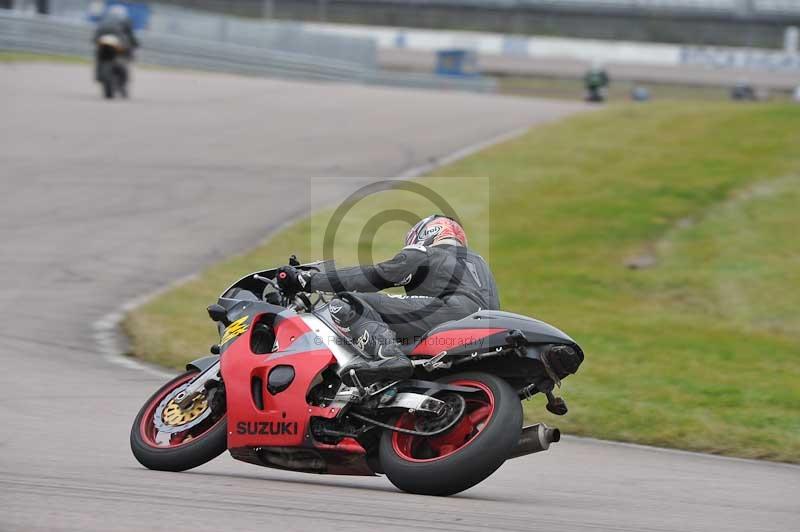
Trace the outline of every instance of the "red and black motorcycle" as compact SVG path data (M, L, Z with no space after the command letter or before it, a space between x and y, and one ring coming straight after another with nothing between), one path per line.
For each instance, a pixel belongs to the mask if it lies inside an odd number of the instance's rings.
M188 363L186 372L171 380L147 400L134 421L130 438L132 451L141 465L154 470L182 471L204 464L228 449L234 458L258 465L293 471L347 475L385 474L394 485L407 492L434 495L451 495L470 488L488 477L508 459L545 450L561 437L558 429L539 424L524 427L521 400L543 392L549 411L564 415L567 410L565 402L552 394L560 380L577 371L585 355L572 338L544 322L508 312L484 311L436 327L414 345L405 347L416 368L413 379L363 386L354 378L354 387L344 385L337 372L363 353L333 325L324 293L287 295L278 288L275 269L248 275L229 287L207 312L218 325L221 340L211 348L213 355ZM328 263L322 262L299 266L309 270L323 270Z

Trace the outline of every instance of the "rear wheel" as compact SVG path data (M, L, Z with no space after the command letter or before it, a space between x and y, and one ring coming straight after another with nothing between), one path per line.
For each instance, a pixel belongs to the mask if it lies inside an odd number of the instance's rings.
M137 460L148 469L171 471L181 471L193 468L208 462L225 451L227 447L227 424L224 409L224 397L220 397L221 389L198 396L191 404L182 408L174 399L199 373L194 369L173 379L157 391L141 408L131 428L130 441L132 451Z
M114 85L113 80L109 78L105 78L102 82L103 94L106 99L113 99L114 95Z
M115 74L113 64L111 61L105 60L98 65L98 78L102 87L103 95L106 99L110 99L114 98L115 92Z
M117 65L114 71L115 75L115 92L121 97L125 99L129 98L128 97L127 86L127 68L123 65Z
M522 424L522 407L517 395L507 382L496 376L484 373L466 373L445 377L441 382L476 388L478 392L465 394L466 408L461 418L452 429L434 437L422 437L386 430L382 436L380 447L380 459L382 467L390 481L401 490L413 493L431 495L451 495L467 489L484 480L502 465L518 442ZM419 430L419 420L414 413L405 413L394 421L396 427Z

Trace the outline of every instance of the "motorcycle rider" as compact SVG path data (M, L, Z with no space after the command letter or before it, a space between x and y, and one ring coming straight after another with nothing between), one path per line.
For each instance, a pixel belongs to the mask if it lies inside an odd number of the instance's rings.
M595 62L585 74L584 81L587 93L586 100L590 102L601 102L605 100L604 90L609 86L610 80L607 72L600 62Z
M97 44L99 39L105 35L112 35L118 38L124 51L122 56L128 60L133 60L133 50L140 45L134 33L131 19L125 6L117 4L111 6L97 25L93 39L96 46L96 64L95 72L97 81L100 81L101 47Z
M435 214L422 219L406 234L405 247L390 260L373 265L365 265L320 272L304 272L287 265L279 269L278 282L288 292L309 291L335 292L336 296L328 306L335 325L372 359L356 361L341 371L342 378L347 382L351 368L361 383L366 385L383 380L400 380L413 375L413 365L400 346L412 345L431 329L442 323L463 318L479 310L498 310L499 302L494 278L485 260L467 247L467 238L461 225L453 218ZM382 294L379 290L401 286L405 288L406 296Z

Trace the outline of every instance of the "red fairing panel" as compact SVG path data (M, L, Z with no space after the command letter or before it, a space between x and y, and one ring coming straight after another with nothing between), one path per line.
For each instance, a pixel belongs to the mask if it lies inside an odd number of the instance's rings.
M306 436L310 417L334 417L337 413L331 409L311 406L306 401L307 392L316 376L336 361L333 354L320 342L316 336L298 316L279 320L275 331L279 349L271 354L253 354L250 350L251 328L234 341L222 357L221 372L226 385L226 395L228 419L228 449L243 447L291 447L311 444ZM277 365L288 365L294 367L295 377L287 389L275 395L270 394L266 389L270 370ZM254 401L251 385L253 377L260 377L264 410L259 409Z
M355 439L349 438L343 438L342 441L335 445L328 445L317 442L315 447L325 460L327 467L327 473L338 475L356 475L371 476L375 475L374 471L368 466L365 459L366 455L366 451Z
M504 328L476 328L474 329L456 329L439 332L423 339L414 349L411 354L413 356L434 356L439 354L444 351L449 351L468 344L475 344L476 349L480 347L481 340L489 336L506 331Z

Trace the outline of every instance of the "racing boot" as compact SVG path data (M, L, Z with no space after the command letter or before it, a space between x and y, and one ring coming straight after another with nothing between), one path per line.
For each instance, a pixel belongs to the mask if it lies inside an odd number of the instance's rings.
M333 321L341 331L349 336L356 347L371 360L358 360L341 369L339 375L347 386L355 386L349 371L354 370L359 383L366 386L383 380L403 380L413 375L413 365L402 351L394 333L372 308L346 297L337 297L331 301L329 308Z
M353 369L360 385L367 386L382 381L395 381L410 378L413 374L414 368L411 360L403 354L398 345L396 345L396 350L387 348L389 346L380 346L383 354L393 353L393 356L386 356L373 360L360 360L352 363L340 370L339 374L344 384L351 386L355 385L349 372Z

